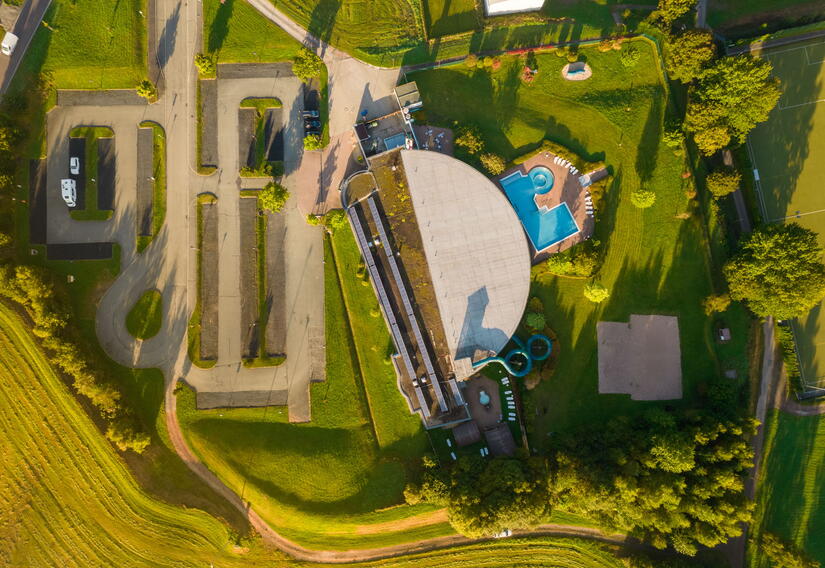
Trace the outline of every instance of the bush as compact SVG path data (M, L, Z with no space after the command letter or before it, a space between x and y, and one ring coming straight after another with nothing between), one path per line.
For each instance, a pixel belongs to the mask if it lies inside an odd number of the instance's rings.
M292 67L293 74L306 83L311 79L320 76L322 70L323 62L315 53L306 48L302 48L297 55L293 58Z
M567 55L567 51L564 47L560 46L559 46L554 49L554 54L559 57L566 57Z
M635 46L631 46L622 52L620 56L620 61L622 65L629 68L634 67L637 65L641 56L641 52Z
M492 57L487 56L482 59L482 63L483 67L488 68L492 67L493 63L493 61Z
M497 57L494 57L492 62L491 69L495 71L501 68L502 62L501 58L499 56L495 56Z
M140 454L147 448L150 443L150 439L147 434L138 430L131 421L125 418L121 418L110 423L105 435L116 447L122 451L132 450L136 453Z
M482 151L484 147L484 143L478 128L471 126L464 126L459 129L458 134L455 140L455 145L465 149L470 154L475 155Z
M708 295L702 302L703 307L706 315L710 315L719 312L723 312L728 309L731 302L730 296L727 294L722 294L718 295Z
M769 533L764 533L761 537L761 544L760 549L769 559L773 568L820 568L820 562L810 558L802 551L792 544L784 542L774 535Z
M598 282L591 282L586 285L584 289L584 296L593 303L600 303L607 299L610 295L610 294L607 288Z
M651 207L655 203L656 197L655 193L648 190L641 189L634 191L631 195L631 203L638 208L643 209Z
M714 171L707 176L706 181L707 189L716 199L727 195L737 190L741 183L742 177L740 173L734 169L726 168L727 169Z
M505 170L506 164L505 160L501 156L490 153L481 155L480 160L485 169L492 175L499 175Z
M539 331L543 330L546 326L546 320L545 316L541 313L535 312L531 312L527 314L526 320L526 324L530 329L535 331Z
M603 38L597 46L598 51L603 52L607 52L612 50L612 40L608 38Z
M276 182L272 181L265 186L258 196L258 202L261 208L273 212L279 212L283 207L291 195L286 188Z
M666 146L675 149L681 148L685 139L682 121L671 119L666 122L663 134L662 139Z
M786 325L777 325L777 337L782 351L782 355L786 373L788 378L794 380L800 377L799 361L796 352L796 348L795 339L791 328Z
M145 79L137 85L136 90L137 94L151 102L156 101L158 95L156 87L150 80Z
M478 57L474 54L468 54L464 61L465 66L469 68L476 68L478 65Z
M335 209L327 212L324 218L323 222L325 226L330 233L333 233L337 230L346 226L348 222L344 209Z
M216 70L216 65L214 59L210 56L203 53L197 53L194 59L194 63L199 72L200 75L209 77L214 75Z
M318 135L310 134L304 137L303 145L305 150L312 151L319 150L323 148L321 137Z

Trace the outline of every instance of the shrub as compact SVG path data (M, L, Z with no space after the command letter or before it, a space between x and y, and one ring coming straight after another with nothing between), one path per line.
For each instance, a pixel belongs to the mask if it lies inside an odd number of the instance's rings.
M151 102L157 101L157 90L155 85L149 79L144 79L137 85L136 90L137 94Z
M261 208L273 212L279 212L283 207L291 195L286 188L273 181L266 185L259 195L258 202Z
M804 552L790 543L784 542L774 535L770 533L763 533L761 537L761 545L760 550L767 556L770 561L772 566L776 568L819 568L821 563L807 556Z
M796 352L796 348L795 339L791 328L786 325L777 325L777 336L782 352L782 356L787 377L792 380L798 379L800 375L799 361Z
M620 56L620 60L623 66L630 68L635 67L638 63L641 56L641 52L635 46L631 46L622 52Z
M297 55L293 58L292 67L293 74L306 83L312 78L319 77L322 71L323 61L313 52L306 48L302 48Z
M475 155L482 151L484 147L484 142L478 129L473 126L465 126L459 129L458 134L455 140L455 145L465 149L470 154Z
M314 214L308 214L306 217L306 223L311 226L318 226L322 224L322 218Z
M201 76L211 76L215 74L216 66L214 59L210 56L203 53L196 53L194 60L195 65Z
M577 62L579 58L578 52L575 49L571 48L567 50L566 57L569 63Z
M343 209L335 209L326 213L323 222L328 231L332 233L341 228L347 225L347 217Z
M638 208L643 209L651 207L655 203L656 197L655 193L648 190L641 189L634 191L631 195L631 203Z
M685 138L682 121L671 119L666 122L662 138L663 142L669 147L674 149L681 148Z
M531 329L535 331L539 331L543 330L546 326L546 321L545 316L541 313L533 312L527 313L526 322L527 326Z
M607 299L610 295L609 290L601 284L597 282L591 282L586 285L584 289L584 296L593 303L600 303Z
M319 150L323 148L322 140L320 136L315 134L310 134L305 137L303 142L304 146L304 149L310 151Z
M499 175L505 170L506 164L505 160L500 155L489 153L481 155L480 160L485 169L492 175Z
M130 421L125 418L121 418L110 423L105 436L117 447L122 451L132 450L136 453L140 454L147 448L150 443L150 439L147 434L138 430Z
M497 56L493 58L493 59L491 68L495 71L501 68L502 62L501 57Z
M483 67L488 68L492 67L493 63L493 61L492 57L487 56L482 59L482 63Z
M554 49L554 54L559 57L566 57L567 55L567 51L564 47L560 46L559 46Z
M544 305L542 301L539 297L531 297L528 302L527 307L530 311L538 313L544 313Z
M722 294L718 295L708 295L702 302L705 314L710 315L717 312L724 312L729 306L731 302L730 296L727 294Z
M476 68L478 65L478 57L474 54L470 54L465 58L464 62L465 66L469 68Z
M612 50L612 40L608 38L603 38L597 46L598 51L603 52L607 52Z
M720 198L733 192L739 188L742 178L741 174L737 171L732 169L716 170L706 177L706 183L708 191L716 198Z

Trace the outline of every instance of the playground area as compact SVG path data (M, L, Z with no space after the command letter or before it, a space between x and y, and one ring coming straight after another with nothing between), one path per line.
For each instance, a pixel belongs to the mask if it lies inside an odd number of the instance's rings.
M631 315L629 323L619 322L601 322L597 323L599 386L599 394L629 394L632 400L673 400L682 398L682 376L678 318L671 316L643 315Z
M758 200L765 220L771 222L795 222L818 233L821 243L825 244L825 194L821 189L821 181L825 176L825 42L821 38L762 52L760 56L773 63L775 75L780 79L783 93L768 121L757 126L748 138L748 148L754 171ZM825 387L825 326L821 306L817 306L804 318L793 322L802 376L809 386Z

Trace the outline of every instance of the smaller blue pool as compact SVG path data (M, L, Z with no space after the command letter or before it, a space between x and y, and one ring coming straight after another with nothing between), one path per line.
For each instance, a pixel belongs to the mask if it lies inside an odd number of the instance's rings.
M554 182L554 177L551 171L542 165L532 168L526 176L520 172L515 172L499 181L507 196L517 213L535 249L541 251L579 232L579 228L567 204L563 202L552 209L544 209L540 210L535 201L535 195L548 193L552 189Z

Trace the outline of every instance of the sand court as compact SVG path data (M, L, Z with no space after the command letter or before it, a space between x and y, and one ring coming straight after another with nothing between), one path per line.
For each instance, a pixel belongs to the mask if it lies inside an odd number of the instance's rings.
M599 322L597 326L599 381L599 394L629 394L633 400L670 400L682 398L682 376L678 317L650 315L631 315L629 323L619 322Z

